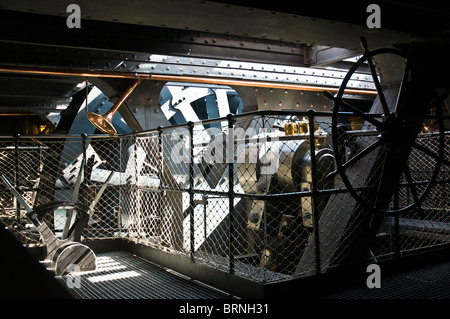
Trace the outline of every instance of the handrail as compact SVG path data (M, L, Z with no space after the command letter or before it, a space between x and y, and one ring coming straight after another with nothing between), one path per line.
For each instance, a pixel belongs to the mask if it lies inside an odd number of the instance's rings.
M228 121L230 116L232 120L236 120L250 117L267 116L301 116L308 117L312 116L317 117L331 117L334 112L324 111L315 111L314 108L306 111L288 110L260 110L237 114L230 113L227 116L207 119L196 122L193 122L194 126L198 123L205 124L210 124L224 121ZM180 128L189 128L190 122L179 124L164 127L162 126L142 131L136 132L118 134L115 136L111 136L107 134L96 134L88 135L88 138L99 139L104 138L109 139L118 137L137 136L151 134L156 134L160 131L172 130ZM65 135L27 135L21 136L21 138L52 139L80 138L80 134L67 134ZM358 116L353 112L339 112L340 115L345 116ZM0 135L0 139L6 139L15 138L15 135ZM450 116L444 116L443 120L450 120ZM373 118L382 117L378 114L374 114ZM426 118L432 118L431 116ZM444 132L446 135L448 132Z

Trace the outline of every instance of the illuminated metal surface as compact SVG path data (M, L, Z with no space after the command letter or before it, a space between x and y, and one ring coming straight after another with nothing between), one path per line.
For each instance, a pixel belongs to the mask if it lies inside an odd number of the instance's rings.
M39 74L109 78L150 79L157 81L171 81L197 83L204 83L237 86L244 86L299 90L321 91L325 90L337 91L345 75L345 71L303 68L251 63L238 63L229 61L209 60L192 60L193 66L184 64L179 58L171 57L179 61L173 65L160 56L163 61L152 63L136 63L134 72L129 72L109 70L83 70L42 67L24 67L5 65L0 65L0 72L9 72L29 74ZM374 86L369 76L365 74L356 74L349 82L349 88L345 93L354 94L375 94ZM199 64L207 64L206 62L215 64L215 66L199 66Z
M79 276L80 288L75 287L70 290L77 298L84 299L220 299L229 297L226 294L215 289L189 280L186 277L176 274L172 271L163 269L133 255L124 251L102 253L97 255L97 268L95 271L85 272L58 278L64 284L69 280L75 282L75 276Z

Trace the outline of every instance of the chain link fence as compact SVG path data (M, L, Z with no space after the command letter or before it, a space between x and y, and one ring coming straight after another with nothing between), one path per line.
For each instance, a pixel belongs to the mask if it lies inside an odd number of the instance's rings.
M416 140L417 147L413 147L406 163L411 174L400 174L394 196L386 199L390 207L404 207L416 201L416 194L421 194L437 169L437 177L426 197L420 198L420 204L397 214L372 214L354 198L337 173L336 156L331 135L332 113L267 111L239 115L153 130L141 133L114 137L98 136L64 136L2 138L0 142L1 172L20 193L31 208L55 201L81 203L96 206L82 235L83 240L121 238L151 246L236 275L260 282L274 282L326 271L354 260L380 260L450 243L449 186L450 136L445 132L444 163L439 166L436 155L439 151L440 134L423 131ZM375 129L357 121L350 120L339 128L340 158L356 164L345 170L357 194L368 194L363 199L372 206L378 189L387 186L376 177L381 162L376 149L361 157L359 153L378 139ZM0 184L0 220L27 247L44 245L41 236L23 208L5 185ZM43 216L43 220L58 237L64 237L76 219L71 209L56 209ZM105 182L107 187L96 204L93 200Z

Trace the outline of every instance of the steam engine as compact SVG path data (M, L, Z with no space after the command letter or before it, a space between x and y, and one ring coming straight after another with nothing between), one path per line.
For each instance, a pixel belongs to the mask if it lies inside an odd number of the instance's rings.
M309 133L304 124L300 122L296 124L287 123L280 129L281 133L266 133L251 138L242 151L238 153L237 166L237 177L244 192L250 196L246 205L247 221L248 253L257 256L256 260L260 266L276 271L289 272L293 271L314 228L314 222L327 203L329 196L312 193L314 183L316 189L332 188L335 179L327 179L326 175L334 170L334 157L328 141L328 136L321 128L315 125L315 145L311 145L309 141ZM316 164L314 173L312 163L313 159ZM265 196L263 201L258 195Z

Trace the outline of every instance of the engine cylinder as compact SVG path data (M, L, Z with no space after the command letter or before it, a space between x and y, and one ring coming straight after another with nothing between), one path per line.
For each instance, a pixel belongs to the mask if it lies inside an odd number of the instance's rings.
M259 143L250 143L245 146L242 152L238 156L238 163L237 176L241 186L246 193L265 193L269 191L270 184L272 177L276 177L279 184L283 185L283 192L290 192L297 191L305 170L305 156L307 156L309 149L309 142L305 140L278 141Z

